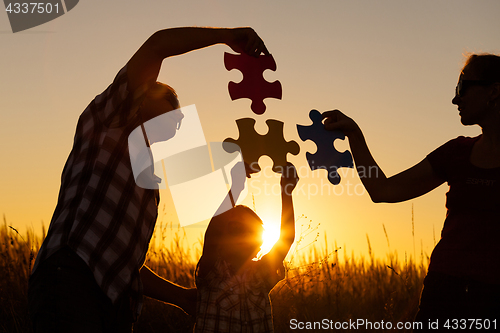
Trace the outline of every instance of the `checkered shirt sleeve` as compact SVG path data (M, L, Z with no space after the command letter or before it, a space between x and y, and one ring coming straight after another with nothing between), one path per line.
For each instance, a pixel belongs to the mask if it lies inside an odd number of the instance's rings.
M144 261L156 220L159 197L157 190L148 190L137 186L134 179L128 149L128 137L131 131L140 125L138 108L144 96L145 89L140 93L131 94L128 90L127 69L125 66L118 74L112 84L92 101L80 116L77 126L73 146L62 173L60 192L57 205L50 224L47 236L40 250L33 269L34 272L39 264L60 248L68 246L78 254L88 265L98 284L114 303L125 291L133 296L132 303L136 304L136 311L140 311L142 288L139 277L139 270Z

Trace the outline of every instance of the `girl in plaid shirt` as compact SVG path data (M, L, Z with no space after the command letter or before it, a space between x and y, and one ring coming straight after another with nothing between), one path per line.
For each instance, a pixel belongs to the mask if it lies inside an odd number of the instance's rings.
M283 278L283 261L294 240L295 230L293 204L291 194L298 181L297 173L294 166L289 163L281 178L282 214L280 238L270 252L257 261L253 261L262 244L263 223L261 219L248 207L239 205L223 213L212 218L206 232L202 256L198 262L196 274L196 283L198 290L198 296L195 332L250 332L254 333L273 332L272 310L268 292Z

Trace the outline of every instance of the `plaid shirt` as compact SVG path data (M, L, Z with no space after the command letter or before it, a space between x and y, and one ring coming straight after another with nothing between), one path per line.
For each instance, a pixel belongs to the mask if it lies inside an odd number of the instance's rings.
M237 332L248 333L269 333L273 332L272 310L269 293L274 286L281 278L273 274L264 261L252 262L251 267L237 274L233 274L229 264L223 260L219 259L205 277L196 276L196 284L198 291L197 314L194 332L204 332L233 333Z
M33 270L33 273L40 263L61 248L67 246L77 253L88 265L98 284L109 298L114 302L121 296L129 294L137 315L140 311L142 302L142 287L139 276L139 270L143 264L157 217L157 208L159 200L158 190L148 190L137 186L134 180L128 149L128 136L133 129L141 125L141 118L137 110L147 90L147 86L132 95L129 91L126 65L118 74L112 84L92 101L81 115L77 125L73 148L63 169L59 197L47 235L38 254Z

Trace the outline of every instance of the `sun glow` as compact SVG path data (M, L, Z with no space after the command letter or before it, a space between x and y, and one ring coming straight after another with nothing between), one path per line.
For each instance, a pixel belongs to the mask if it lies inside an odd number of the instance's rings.
M266 254L271 250L274 245L278 240L280 236L280 224L272 222L268 222L264 221L263 228L264 226L264 231L262 237L263 243L261 247L261 249L258 256L259 258Z

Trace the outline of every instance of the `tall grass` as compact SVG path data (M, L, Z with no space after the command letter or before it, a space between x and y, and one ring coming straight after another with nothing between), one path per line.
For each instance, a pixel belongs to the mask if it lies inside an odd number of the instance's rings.
M345 250L339 249L336 245L330 253L326 248L323 253L318 252L317 248L311 248L309 257L311 260L294 267L288 267L287 278L280 283L271 293L275 318L275 327L277 332L290 332L290 321L294 319L304 322L320 322L325 319L334 322L347 322L361 319L372 322L392 322L395 326L397 322L411 322L416 314L421 287L426 271L423 264L417 265L412 260L399 261L396 253L388 254L385 260L376 259L372 252L367 260L364 256L354 261L354 253L349 257ZM343 252L343 261L340 257L339 252ZM325 237L325 245L329 244Z
M325 236L322 246L323 250L319 250L317 227L309 225L298 237L294 249L285 262L286 278L272 290L271 297L276 332L289 332L291 319L306 322L317 322L325 319L340 322L361 319L374 322L396 322L411 321L416 313L419 295L426 269L423 262L418 264L405 256L401 262L396 253L388 253L385 259L377 259L370 249L368 257L356 258L334 244L330 244ZM27 285L30 271L43 237L36 237L32 229L22 235L6 223L5 219L0 231L0 332L31 332L27 309ZM194 287L195 258L199 258L202 246L201 238L196 244L189 244L185 233L171 224L158 224L151 242L146 264L160 275L181 285ZM193 319L177 308L146 297L142 315L134 327L134 332L190 332L194 323ZM315 237L312 242L306 243L306 233L312 233Z
M8 226L4 215L3 220L3 224L0 228L0 332L30 332L31 329L27 311L27 287L29 277L34 260L42 241L43 237L35 237L33 230L28 230L23 237L15 228Z

